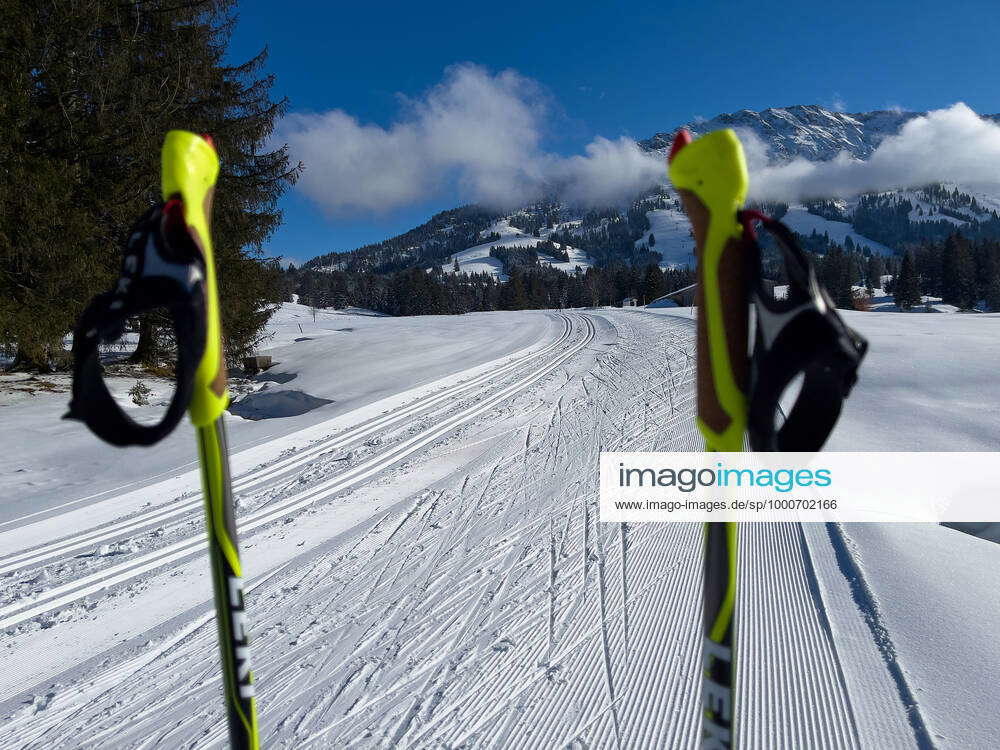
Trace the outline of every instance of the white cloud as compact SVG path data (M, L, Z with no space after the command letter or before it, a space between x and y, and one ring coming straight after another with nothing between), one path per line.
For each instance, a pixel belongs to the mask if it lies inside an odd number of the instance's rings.
M844 151L828 162L810 162L800 158L784 164L761 163L758 145L746 140L750 171L750 193L752 198L790 202L819 197L849 197L863 192L912 187L938 182L955 182L971 185L1000 185L1000 126L981 118L965 104L959 103L948 108L934 111L908 121L897 135L886 137L867 161L857 160Z
M293 114L285 118L276 137L288 142L293 157L307 166L297 187L332 215L377 213L423 202L457 187L465 199L501 208L516 207L553 192L582 205L607 205L625 202L653 184L666 181L666 166L660 157L643 152L633 140L596 137L579 156L563 157L541 148L543 128L552 110L545 94L535 82L509 70L494 75L474 64L449 67L442 82L418 99L405 99L401 118L387 127L364 123L340 109L318 114ZM820 197L848 197L862 192L915 186L936 182L956 182L972 185L1000 184L1000 127L981 119L963 103L907 121L898 135L887 137L866 162L854 159L846 151L827 163L798 159L785 163L771 163L766 145L750 130L739 131L748 158L751 198L791 202Z
M328 212L339 215L390 210L424 201L456 184L468 199L499 207L520 206L556 188L564 189L566 196L585 204L625 201L657 179L666 180L665 164L643 152L631 139L611 141L599 137L586 147L585 155L566 158L541 150L540 143L548 107L545 94L536 83L510 70L493 75L478 65L464 64L447 69L444 80L418 100L405 99L405 116L388 127L364 124L340 109L320 114L291 114L282 121L277 137L288 143L293 158L304 162L306 169L297 187Z
M622 137L615 142L599 136L585 147L585 155L566 158L550 158L548 169L550 180L560 195L570 202L586 205L613 205L636 197L638 192L666 179L666 164L659 158L653 157L640 149L631 138Z

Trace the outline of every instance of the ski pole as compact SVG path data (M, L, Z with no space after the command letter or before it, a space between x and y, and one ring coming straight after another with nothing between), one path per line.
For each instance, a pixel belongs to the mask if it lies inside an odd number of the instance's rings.
M249 642L223 416L229 401L210 225L211 206L220 163L210 138L183 131L169 131L163 144L161 182L163 203L150 208L129 234L120 277L112 290L96 297L81 316L74 334L73 396L67 418L83 420L98 437L117 446L153 445L171 432L187 411L195 428L201 472L228 724L232 749L256 750L260 747L253 679L249 664ZM159 424L139 424L124 413L109 392L102 376L98 346L122 338L128 318L159 308L166 308L172 322L178 350L174 395Z
M696 323L697 357L697 423L708 451L742 451L747 424L748 402L748 291L743 228L736 218L747 192L748 176L741 145L732 130L715 131L693 141L685 129L677 133L669 157L669 173L692 225L697 254ZM734 624L737 571L737 524L728 523L704 523L704 589L701 748L730 748L735 746L735 659Z
M221 323L210 229L210 213L219 163L212 141L184 131L169 131L162 150L162 196L165 201L180 198L188 231L202 252L205 266L205 350L195 372L189 415L196 430L202 479L224 686L231 743L233 748L257 750L259 743L253 677L250 669L248 626L244 609L243 577L235 524L223 413L229 402L227 375L222 347Z

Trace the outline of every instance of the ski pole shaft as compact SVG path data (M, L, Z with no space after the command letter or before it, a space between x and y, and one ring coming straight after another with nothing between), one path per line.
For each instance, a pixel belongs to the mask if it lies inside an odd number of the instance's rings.
M232 749L257 750L259 746L253 675L250 669L248 628L244 608L241 565L234 516L223 413L228 404L227 376L223 357L220 314L210 227L211 205L220 164L211 140L184 131L172 131L167 134L162 153L162 191L164 200L180 197L188 231L202 253L205 263L205 349L194 375L194 384L189 413L196 430L202 478L227 715Z
M748 179L741 145L732 130L721 130L692 141L686 131L679 132L670 154L670 177L680 195L693 229L697 255L696 322L697 364L697 421L708 451L742 451L747 424L748 360L748 289L745 254L742 250L743 228L735 218L744 201ZM735 746L735 652L734 633L737 569L737 527L735 523L706 523L704 531L704 590L701 748L730 748Z
M201 467L217 623L231 746L240 750L256 750L259 745L253 678L250 668L248 625L244 609L242 574L233 511L224 424L220 418L214 424L196 429Z

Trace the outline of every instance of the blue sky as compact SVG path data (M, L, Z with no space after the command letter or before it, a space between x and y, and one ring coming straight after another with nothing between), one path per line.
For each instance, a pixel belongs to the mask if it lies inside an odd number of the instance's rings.
M923 3L917 12L910 3L819 2L804 9L800 2L602 3L386 3L273 2L242 0L229 52L232 61L248 58L266 44L271 48L267 70L276 76L273 96L289 96L292 113L322 113L339 108L362 123L389 127L403 115L399 94L418 99L441 81L448 66L471 61L494 73L510 68L538 83L551 107L542 145L548 153L577 154L596 136L644 138L690 120L738 110L815 103L852 112L893 107L924 111L963 101L980 113L1000 112L996 80L1000 15L994 2ZM402 232L426 220L433 212L462 203L461 189L453 186L388 212L326 214L295 188L281 200L286 222L267 243L267 253L305 260L322 253L347 250Z

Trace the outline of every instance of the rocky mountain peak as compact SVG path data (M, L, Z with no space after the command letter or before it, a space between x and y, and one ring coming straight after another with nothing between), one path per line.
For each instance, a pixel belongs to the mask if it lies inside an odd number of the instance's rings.
M744 129L752 131L768 145L772 157L780 162L799 157L814 160L827 160L846 150L857 158L867 158L886 135L898 133L905 122L921 114L916 112L884 111L851 114L829 110L819 105L796 105L782 108L768 108L759 112L745 109L732 113L722 114L710 120L701 120L682 125L696 136L722 128ZM640 146L649 151L668 150L673 137L672 133L657 133L648 140L640 142Z

